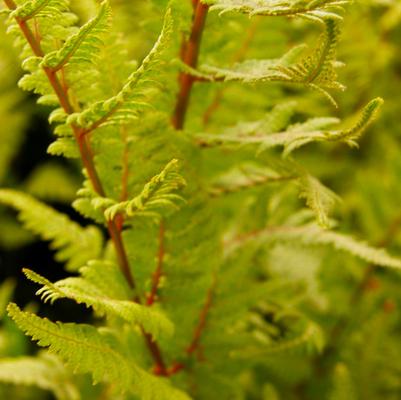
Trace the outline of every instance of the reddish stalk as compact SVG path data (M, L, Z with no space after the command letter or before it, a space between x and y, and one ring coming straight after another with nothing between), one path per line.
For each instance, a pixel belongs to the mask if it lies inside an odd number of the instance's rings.
M194 10L194 16L191 33L189 38L182 48L182 61L189 66L193 68L196 68L198 60L200 46L205 23L209 6L202 3L198 0L193 0ZM185 118L189 103L192 87L195 80L189 73L181 72L179 78L179 86L180 86L174 113L172 119L172 125L178 130L182 130L184 125Z
M82 128L72 125L73 132L78 146L82 162L87 172L94 189L100 196L105 196L105 192L95 167L93 153L85 131ZM108 221L108 231L115 248L120 267L125 277L131 288L135 289L135 282L130 267L127 255L122 238L121 225L117 220ZM72 114L74 110L69 100L68 93L65 87L61 84L56 72L48 68L43 68L53 89L57 96L61 106L67 114ZM150 335L141 328L147 346L156 364L155 373L162 375L167 375L167 373L161 352L157 344ZM44 53L40 45L37 41L26 21L15 19L35 55L39 57L43 57ZM4 0L7 7L13 10L17 7L13 0ZM140 304L141 300L137 295L134 300Z
M159 245L157 259L157 267L152 277L152 287L150 292L147 298L147 305L152 305L155 301L157 297L158 287L159 289L160 280L163 274L163 263L165 251L164 243L165 235L165 228L163 220L159 227Z
M201 338L206 326L207 320L208 315L213 301L215 289L217 284L217 278L214 274L212 283L207 293L206 300L200 314L198 325L195 328L192 340L190 344L187 348L186 351L188 355L192 355L195 351L199 350Z
M192 0L194 15L191 33L188 41L183 40L180 56L183 62L192 68L196 68L198 61L200 46L203 32L209 7L198 0ZM181 72L179 78L179 82L180 86L175 108L172 118L172 124L175 129L179 130L183 129L193 85L196 79L187 73ZM209 311L212 304L213 296L216 284L216 276L214 276L212 285L208 291L205 303L201 311L198 324L195 328L192 340L186 350L188 356L198 349L202 334L205 328ZM164 244L160 233L159 238L158 268L153 276L153 284L150 301L152 303L156 294L162 270L162 261L164 254ZM166 371L168 376L174 375L185 368L184 364L180 362L175 362ZM164 227L160 226L160 232L164 234Z

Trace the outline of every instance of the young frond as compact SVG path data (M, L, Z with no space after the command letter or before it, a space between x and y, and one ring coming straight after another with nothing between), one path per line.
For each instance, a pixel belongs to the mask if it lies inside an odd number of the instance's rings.
M186 183L182 176L178 172L178 160L174 159L167 164L162 171L151 179L144 187L142 191L139 195L128 201L115 204L108 207L104 212L106 220L113 220L117 214L121 214L128 218L133 218L138 216L147 217L158 220L164 215L175 211L179 208L179 204L184 202L184 198L176 193L186 185Z
M344 90L344 86L337 82L337 77L336 68L339 64L336 60L336 50L339 34L339 22L334 19L327 19L325 22L325 31L320 38L316 47L310 54L302 58L299 62L291 63L294 55L294 50L291 51L291 58L288 53L279 59L271 60L249 60L239 63L229 68L222 68L210 66L202 66L201 71L210 75L210 80L240 81L248 83L267 82L278 82L303 85L321 92L335 104L335 102L327 91L327 89L335 89ZM297 46L295 55L304 48Z
M4 383L20 385L35 386L42 389L51 391L58 400L79 400L80 396L78 391L71 381L71 378L62 363L54 356L42 354L38 357L32 357L4 358L0 360L0 382Z
M133 119L137 118L138 112L148 105L144 102L144 91L149 81L156 78L156 72L162 65L161 60L164 52L168 45L172 31L173 22L170 8L166 13L163 28L155 44L136 71L131 74L118 94L106 100L102 101L96 102L81 112L73 114L66 120L70 124L76 124L89 132L100 126L108 124L115 124L126 123Z
M342 12L342 6L347 4L349 0L290 0L238 0L202 0L207 4L211 4L211 10L218 10L221 14L234 11L244 13L253 16L259 15L268 16L282 16L291 17L298 16L314 20L321 21L327 18L341 18L338 12Z
M304 123L291 126L285 132L268 134L258 130L247 131L243 129L243 124L229 129L218 135L206 134L196 135L199 140L210 144L235 143L242 145L249 144L258 145L258 153L268 149L280 146L284 147L283 155L288 157L294 150L313 142L334 142L345 143L352 147L356 147L356 141L373 121L383 103L382 99L378 98L371 101L362 111L358 120L352 127L343 129L333 130L323 129L338 122L336 118L316 118L309 120Z
M112 298L99 287L85 278L67 278L54 283L34 272L28 269L24 269L25 275L32 281L43 286L36 293L44 302L48 301L53 302L58 299L65 298L73 299L78 303L91 307L97 312L102 315L108 315L117 316L129 323L136 324L143 327L145 331L157 338L163 335L171 336L173 332L174 328L172 324L163 313L154 308L150 308L139 304L129 300L121 300Z
M97 53L98 53L102 44L102 35L109 30L111 14L111 10L109 2L105 1L101 4L98 15L81 27L77 33L69 37L60 50L58 50L48 53L43 59L40 66L52 69L54 71L58 70L68 63L74 62L79 63L93 63Z
M0 202L15 209L19 212L19 218L27 229L38 235L44 240L51 241L51 247L57 251L56 256L56 260L60 262L65 262L68 269L74 271L80 268L89 260L98 258L102 252L103 242L102 234L98 228L94 226L89 226L84 228L75 222L71 221L67 216L36 200L30 196L10 189L0 189Z

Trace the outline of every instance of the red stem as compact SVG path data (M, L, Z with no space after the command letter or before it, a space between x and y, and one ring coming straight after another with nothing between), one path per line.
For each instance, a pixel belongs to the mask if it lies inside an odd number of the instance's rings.
M206 300L202 309L200 313L199 321L194 331L193 338L190 344L186 350L187 354L191 355L194 352L199 349L200 341L203 333L206 326L207 321L207 317L213 302L214 294L217 283L217 279L215 275L214 275L212 283L207 293Z
M165 233L165 229L164 222L162 221L159 228L159 244L157 260L157 267L152 277L152 286L151 291L147 299L147 305L151 305L155 302L160 282L163 272L163 262L165 251L164 243Z
M182 61L189 66L193 68L196 68L198 60L200 46L205 23L209 6L202 3L198 0L193 1L194 7L194 18L191 33L188 42L183 47ZM184 125L185 118L187 111L191 92L194 81L194 79L189 73L182 72L179 77L179 82L180 86L174 113L172 119L173 126L178 130L182 130Z

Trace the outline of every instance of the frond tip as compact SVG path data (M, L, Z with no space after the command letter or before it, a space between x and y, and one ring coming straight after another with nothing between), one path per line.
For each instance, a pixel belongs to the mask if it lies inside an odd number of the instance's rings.
M181 175L177 171L179 163L177 159L172 159L164 168L161 172L153 177L144 187L142 191L139 195L128 201L115 204L107 208L104 213L107 220L112 220L118 214L122 214L128 218L132 218L136 216L150 217L156 220L160 219L161 215L178 209L178 204L184 202L184 198L176 193L187 184Z
M74 61L79 63L86 62L93 63L95 55L99 52L99 47L102 43L101 37L103 33L108 31L111 15L111 8L107 1L104 1L101 5L98 15L81 27L77 33L69 37L61 49L50 53L45 56L41 64L44 67L50 68L54 71L58 70L68 63Z

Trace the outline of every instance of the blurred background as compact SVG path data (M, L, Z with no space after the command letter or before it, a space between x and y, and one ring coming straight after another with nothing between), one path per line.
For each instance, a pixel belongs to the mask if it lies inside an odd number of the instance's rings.
M318 115L332 115L347 119L374 97L381 96L386 101L382 114L361 141L359 151L340 146L325 150L312 146L298 156L304 165L345 200L335 213L342 229L375 245L388 247L393 254L401 256L401 2L397 0L361 0L348 7L338 57L345 64L340 73L340 80L349 90L335 95L340 107L337 111L323 99L313 95L303 96L294 95L302 108L311 109ZM358 399L401 399L401 280L398 274L370 266L368 272L349 261L341 268L341 261L337 260L337 268L323 272L321 292L330 292L331 302L341 305L320 315L321 323L335 333L332 347L342 353L342 358L352 370L353 379L360 383ZM0 25L0 187L21 189L65 212L81 223L86 223L70 206L81 181L80 165L76 162L48 155L46 151L53 138L47 119L50 109L36 105L36 97L18 90L17 83L22 74L18 57L2 21ZM15 214L7 208L0 208L0 316L2 323L0 330L0 358L33 353L34 347L4 316L5 305L11 297L22 306L27 305L52 318L65 321L87 321L90 317L88 311L72 302L60 302L51 307L34 301L35 287L22 277L21 267L29 267L54 281L67 275L57 264L48 246L21 228ZM133 59L140 59L154 38L152 23L141 25L142 1L123 1L111 0L119 28L133 37L131 51ZM279 54L291 45L316 36L316 29L306 22L280 20L265 25L261 36L255 35L254 46L260 50L268 40L269 46L268 53ZM321 359L308 361L319 363L319 371L314 380L300 376L285 384L292 385L298 399L310 398L305 393L317 392L324 379L319 380L319 373L324 374L324 365L331 355L329 350ZM84 22L91 13L88 1L72 0L73 6ZM335 372L345 386L350 373L342 363L338 363ZM16 399L32 398L32 390L17 388L11 395ZM272 88L271 104L282 93ZM0 398L10 391L0 385ZM144 35L133 35L140 28ZM339 394L333 394L333 400L341 398ZM265 398L276 399L274 393ZM354 318L350 322L350 308ZM223 122L216 117L216 123Z

